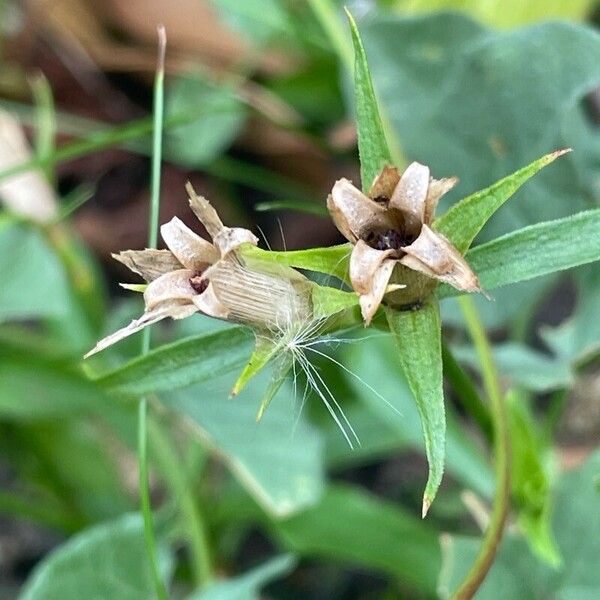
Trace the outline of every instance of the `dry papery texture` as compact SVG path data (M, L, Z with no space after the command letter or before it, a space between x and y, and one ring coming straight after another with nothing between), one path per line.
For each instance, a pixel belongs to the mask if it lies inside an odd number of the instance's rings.
M457 178L433 179L427 166L412 162L401 176L396 167L385 167L377 177L366 195L345 178L336 182L328 199L328 209L338 229L354 246L350 261L350 278L353 288L360 296L361 309L364 320L368 325L385 295L385 303L396 308L407 308L422 303L431 293L439 280L463 291L470 292L481 291L477 277L460 253L445 237L431 228L438 200L458 182Z
M225 227L216 211L206 199L196 194L188 183L191 208L212 238L212 243L197 235L176 217L161 227L161 234L168 248L164 250L149 249L125 251L113 256L148 282L144 292L145 311L142 316L99 342L86 356L93 354L142 329L165 318L182 319L199 312L209 316L251 326L260 330L283 330L295 323L303 323L310 320L312 313L310 283L304 276L290 268L278 266L263 270L247 267L240 250L245 244L256 245L258 240L248 229Z

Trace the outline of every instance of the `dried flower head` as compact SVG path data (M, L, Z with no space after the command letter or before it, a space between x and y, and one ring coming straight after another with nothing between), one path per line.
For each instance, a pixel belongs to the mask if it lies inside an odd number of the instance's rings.
M458 289L469 292L480 291L478 279L457 249L443 236L430 228L439 199L457 183L457 178L433 179L427 166L412 162L401 176L395 167L385 167L375 180L367 196L346 179L337 180L328 199L328 209L338 229L354 246L350 261L350 277L353 288L360 296L361 309L364 320L368 325L387 292L386 302L400 308L417 305L432 292L438 280L447 283ZM390 287L390 283L407 284L404 288Z
M283 329L296 322L306 322L312 314L310 284L306 278L292 269L275 265L271 268L258 269L247 265L239 248L246 244L256 245L258 240L248 229L225 227L215 210L205 198L198 196L189 183L187 189L190 196L190 206L211 237L212 243L200 237L176 217L161 227L161 235L169 250L146 249L125 251L113 256L148 282L144 294L145 310L143 315L125 327L100 341L86 356L93 354L142 329L167 317L181 319L199 312L209 316L249 325L259 329Z

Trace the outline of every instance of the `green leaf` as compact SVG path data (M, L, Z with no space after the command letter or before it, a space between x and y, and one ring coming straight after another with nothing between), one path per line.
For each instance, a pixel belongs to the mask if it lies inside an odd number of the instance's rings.
M289 573L295 565L295 561L292 555L283 555L271 559L263 564L243 574L230 579L212 584L203 590L188 596L186 600L260 600L260 589L272 581Z
M285 385L259 423L255 419L258 407L268 384L270 374L267 369L251 381L235 400L228 397L236 375L230 374L187 389L161 394L162 403L183 416L201 443L221 457L232 473L253 498L271 515L278 518L292 514L317 502L322 494L324 483L322 444L319 432L302 417L298 419L293 408L290 386Z
M333 357L349 371L340 368L335 381L333 372L330 379L335 382L336 395L344 400L344 410L362 442L360 446L351 451L330 418L326 422L328 460L336 464L351 464L363 462L371 456L387 456L393 451L410 449L424 454L424 444L418 408L403 372L399 369L393 337L388 334L374 333L369 329L355 339L342 345ZM494 482L489 463L469 436L465 436L460 421L455 418L449 406L446 416L447 421L446 442L446 470L465 487L488 499L493 496ZM336 337L332 335L332 342L334 346ZM349 333L344 333L344 338L349 338ZM321 370L326 365L320 364Z
M423 518L434 499L441 482L444 468L446 428L443 389L443 374L441 352L441 324L438 303L433 301L416 310L398 311L386 307L386 316L397 347L399 360L417 404L421 418L421 424L425 441L425 448L429 466L429 474L423 498Z
M70 297L69 283L62 265L38 229L27 225L6 222L0 230L0 279L3 283L0 287L0 322L7 320L58 317L65 316L68 312Z
M541 392L546 392L554 389L570 387L573 383L573 374L569 363L559 358L554 358L521 344L514 342L508 342L493 346L494 358L498 368L508 380L520 385L529 390ZM474 349L466 346L453 346L452 350L457 358L472 367L477 367L478 361Z
M242 327L232 327L217 332L186 339L162 346L128 362L124 366L94 379L100 386L113 392L135 396L175 389L211 379L242 366L247 359L251 347L252 335L250 331Z
M287 266L331 275L343 281L348 280L348 267L352 246L348 243L331 247L291 251L269 251L253 246L244 247L242 251L244 258L276 263Z
M550 450L543 441L528 404L528 399L525 394L512 391L505 396L509 419L511 450L511 475L512 497L518 511L519 524L534 553L551 565L558 566L561 560L551 529L551 468Z
M361 171L361 183L363 191L367 192L375 179L384 166L392 164L391 156L386 140L384 127L381 119L365 51L355 22L351 14L346 10L350 25L355 57L354 86L358 143Z
M552 527L563 563L559 568L552 568L533 557L523 539L513 533L506 534L491 570L477 593L478 600L492 600L500 597L515 600L528 600L532 598L554 598L568 600L590 599L597 597L600 586L600 572L597 568L597 558L600 552L600 521L597 508L599 499L598 478L600 471L600 453L595 452L582 467L562 475L553 498L553 510ZM448 540L445 545L443 574L438 588L441 597L446 598L462 579L477 553L480 541L472 538L459 537Z
M577 287L577 302L574 313L558 327L554 328L544 327L540 332L542 338L557 356L562 360L576 365L594 356L600 349L600 321L597 317L598 309L600 305L600 270L597 265L591 264L576 270L574 274Z
M154 596L154 590L144 542L142 519L137 515L127 515L115 521L93 527L73 537L46 557L36 568L20 596L20 600L78 600L82 598L89 600L103 600L107 598L121 598L145 600ZM172 565L172 559L167 547L161 546L159 550L159 563L164 579L168 579Z
M600 260L600 209L581 212L573 216L527 227L477 247L470 251L466 256L468 262L479 277L481 286L486 290L560 271L584 264ZM443 284L438 291L439 297L456 296L460 293Z
M457 249L463 254L468 250L477 235L492 216L525 182L543 168L559 157L570 151L570 149L553 151L514 173L498 181L489 187L473 194L456 203L443 215L434 222L434 228L450 239Z
M382 571L395 577L405 585L412 586L421 593L433 594L440 565L440 553L437 532L415 517L395 505L391 505L350 487L337 485L330 487L319 505L276 525L276 531L287 547L302 555L352 563Z
M279 346L274 339L268 338L262 335L257 335L256 340L255 347L248 362L240 374L231 392L231 396L236 396L242 391L249 381L263 369L280 349Z
M199 105L203 107L202 114L193 122L174 128L168 132L165 142L165 155L187 166L195 167L209 163L222 154L233 141L243 127L246 116L246 108L236 96L233 90L224 86L217 86L200 75L193 76L189 75L176 79L167 89L166 120L178 116L197 113Z
M480 20L497 27L510 27L534 21L553 19L586 19L594 5L594 0L572 0L566 3L562 0L531 0L525 3L520 0L504 0L501 4L493 2L482 2L478 0L395 0L394 6L403 13L422 12L430 12L434 10L455 10L464 12Z
M0 413L3 419L20 420L58 419L70 415L78 415L98 409L108 399L106 392L90 381L70 364L63 362L49 362L30 355L18 353L14 350L0 347Z
M595 182L600 156L600 136L582 102L587 93L596 87L600 78L600 62L594 59L600 52L600 34L591 27L555 22L504 32L489 29L461 15L446 13L406 18L384 14L362 22L361 32L381 106L400 138L405 155L428 165L434 177L459 175L460 186L441 200L439 214L461 196L485 187L554 148L573 147L575 151L564 157L541 175L530 180L489 222L479 237L485 241L537 222L557 219L592 207L598 196ZM495 327L521 318L523 306L533 306L548 291L541 281L519 286L519 300L507 292L505 303L496 302L496 308L484 301Z

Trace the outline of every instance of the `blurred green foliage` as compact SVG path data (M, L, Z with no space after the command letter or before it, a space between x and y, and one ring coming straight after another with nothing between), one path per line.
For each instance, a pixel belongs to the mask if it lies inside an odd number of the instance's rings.
M269 372L262 374L236 400L226 397L250 350L248 333L197 317L154 332L161 345L144 359L136 359L138 340L129 340L82 366L81 355L99 338L136 314L137 305L104 306L106 281L67 222L40 226L3 213L0 220L0 448L12 483L0 492L0 513L71 537L39 562L23 591L22 598L150 598L151 581L131 477L135 442L135 396L148 392L153 410L150 425L151 460L161 506L157 513L161 570L166 580L190 599L257 598L266 584L272 597L290 597L297 582L287 576L298 563L302 570L334 568L333 590L351 566L380 576L390 597L448 597L474 559L480 540L459 494L469 489L487 506L494 494L487 437L476 430L449 378L447 389L446 480L426 522L420 520L420 497L426 476L419 416L406 377L398 370L395 346L380 324L364 333L355 328L320 348L349 371L318 355L311 356L360 437L362 445L352 452L302 376L286 381L259 425L254 419ZM581 21L594 2L490 2L416 1L379 2L393 12L371 10L359 24L379 103L406 159L430 164L435 177L460 175L461 184L447 205L500 179L555 148L572 146L575 151L532 179L491 219L468 257L484 277L504 283L502 268L512 265L515 246L527 253L519 263L525 275L577 266L597 251L599 136L584 98L600 83L600 36L592 26L555 22L499 31L488 26L509 27L557 16ZM598 492L599 454L593 454L583 467L561 473L554 444L537 409L545 393L568 393L584 368L598 368L600 279L597 263L494 290L495 302L476 301L490 328L499 333L494 355L507 390L513 454L512 524L479 598L590 598L598 596ZM355 108L339 44L350 43L339 3L327 3L344 34L335 43L307 4L273 0L268 3L214 0L220 15L258 51L273 47L300 59L296 72L263 77L259 84L302 117L292 128L313 138L343 167L356 162L355 152L332 149L326 134L343 119L352 120ZM293 188L282 175L226 154L248 120L260 114L240 88L252 75L253 55L238 76L218 84L201 74L169 80L165 148L167 160L260 190L300 208L309 195L301 183ZM118 144L148 154L148 119L112 128L57 112L57 129L82 139L57 150L45 143L34 159L54 177L56 163ZM203 521L220 580L195 590L188 552L176 552L198 532L182 502L184 492ZM450 297L441 303L450 349L467 372L479 371L474 351L464 335L461 316ZM539 327L538 305L553 289L564 290L568 281L576 290L575 307L564 323ZM355 473L396 469L408 474L377 490L366 491ZM249 564L241 559L248 536L258 534L267 541L267 550ZM37 123L32 107L1 101L31 124ZM557 262L548 261L549 246L535 244L540 230L530 226L542 227ZM478 243L496 244L493 255ZM330 254L340 263L340 248Z

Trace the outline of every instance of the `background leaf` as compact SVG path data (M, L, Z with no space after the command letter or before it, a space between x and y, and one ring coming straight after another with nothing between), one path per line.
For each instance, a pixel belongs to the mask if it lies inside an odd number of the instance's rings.
M440 553L436 532L414 516L395 506L390 505L352 488L338 485L329 488L321 503L313 508L277 525L277 531L287 546L304 556L315 556L344 561L374 568L391 574L406 587L415 586L424 591L433 591L440 564Z
M62 264L44 238L40 230L32 226L14 223L6 223L0 227L0 279L3 283L0 287L0 322L7 320L58 317L67 315L70 301L69 285Z
M66 600L84 598L91 600L104 599L108 597L146 600L154 594L143 538L142 519L137 515L127 515L115 521L96 526L77 535L58 548L39 564L20 597L23 600ZM170 574L172 562L168 549L162 545L159 549L159 562L163 577L167 579Z
M189 596L186 600L259 600L261 588L272 580L287 574L294 566L294 558L290 555L283 555L274 558L243 574L227 580L212 584L204 590Z

